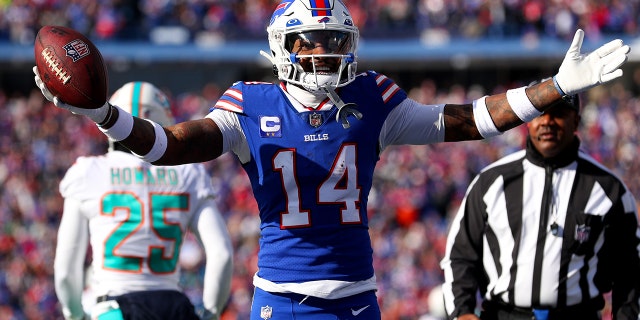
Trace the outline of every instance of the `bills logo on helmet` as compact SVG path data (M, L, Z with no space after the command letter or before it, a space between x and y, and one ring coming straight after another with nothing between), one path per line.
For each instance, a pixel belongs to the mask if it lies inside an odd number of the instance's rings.
M290 5L290 4L294 2L296 0L285 0L280 3L280 5L279 3L275 9L270 21L269 25L273 24L274 21L285 12Z

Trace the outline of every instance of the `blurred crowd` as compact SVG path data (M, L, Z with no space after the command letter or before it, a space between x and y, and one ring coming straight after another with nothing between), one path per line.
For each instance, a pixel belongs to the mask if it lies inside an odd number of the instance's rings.
M95 40L116 41L148 41L213 44L226 40L264 39L266 25L279 0L0 0L0 41L31 45L38 30L41 25L63 25L76 29ZM345 0L363 37L424 37L431 39L466 38L498 38L519 37L534 33L563 38L571 37L577 27L583 28L590 37L597 37L602 34L624 34L632 36L640 34L640 0L632 0Z
M89 120L54 107L44 99L36 88L28 95L0 91L0 228L0 319L62 319L54 290L52 270L58 224L62 210L62 200L58 192L58 183L75 158L82 155L97 155L107 151L106 139ZM504 155L522 148L526 133L524 125L502 135L488 140L423 146L392 147L386 150L378 166L370 199L370 225L383 319L432 319L425 316L436 311L428 296L443 280L438 264L443 255L448 225L472 177L484 166ZM632 71L636 79L630 88L619 82L592 89L584 94L580 134L583 149L624 178L636 197L640 198L640 158L640 135L637 124L640 120L640 68ZM248 180L237 160L228 154L206 164L212 172L220 208L228 224L235 251L231 299L222 319L227 320L247 319L253 290L252 277L256 270L257 244L259 225L256 206ZM480 83L466 87L455 85L442 87L433 79L425 78L415 87L407 89L411 97L425 103L462 103L488 94L527 84L514 82L493 88L485 88ZM169 92L179 120L202 117L223 89L209 83L197 92ZM185 244L181 262L184 273L182 280L185 290L197 306L201 307L203 255L191 238Z

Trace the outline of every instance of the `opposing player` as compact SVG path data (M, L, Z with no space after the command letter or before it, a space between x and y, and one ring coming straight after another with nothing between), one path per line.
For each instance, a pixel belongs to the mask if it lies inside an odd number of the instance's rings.
M83 266L89 242L92 248L93 290L98 297L91 316L96 317L102 313L119 314L126 319L218 319L229 297L232 268L232 246L224 220L216 208L210 177L201 163L176 166L154 166L138 158L119 143L110 141L109 153L101 156L80 157L69 169L60 184L60 191L64 199L64 210L59 229L55 260L55 288L66 319L83 319L84 313L81 302L83 287ZM145 82L129 82L116 91L109 101L140 117L167 126L174 123L167 97L152 84ZM189 230L201 241L206 255L203 298L205 315L196 315L194 306L179 287L180 268L178 262L185 235Z
M629 47L618 40L611 41L587 56L580 52L584 33L579 29L555 78L532 87L514 89L461 105L423 105L408 98L406 93L392 79L372 71L357 74L358 31L344 3L339 0L314 1L304 0L285 0L277 6L267 29L271 53L263 53L272 63L281 83L238 82L228 89L205 118L166 127L139 119L117 106L106 104L101 109L88 110L68 105L51 94L36 73L35 81L45 96L57 106L90 117L112 139L125 145L146 161L159 165L207 161L229 151L235 154L249 176L260 211L261 231L258 271L254 277L255 290L250 319L380 319L368 226L367 202L375 167L381 152L389 145L435 143L447 141L477 140L494 136L534 118L565 94L573 94L622 76L620 67L627 59Z

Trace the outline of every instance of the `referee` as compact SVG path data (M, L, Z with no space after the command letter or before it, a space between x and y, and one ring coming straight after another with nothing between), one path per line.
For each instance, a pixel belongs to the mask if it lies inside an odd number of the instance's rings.
M581 320L602 319L605 301L603 294L611 292L611 309L607 309L612 319L638 319L640 291L640 264L636 201L620 178L579 149L580 141L576 133L580 120L578 95L560 101L529 123L526 149L507 156L486 167L473 181L450 228L446 254L441 264L445 275L443 290L448 318L462 320L492 319Z

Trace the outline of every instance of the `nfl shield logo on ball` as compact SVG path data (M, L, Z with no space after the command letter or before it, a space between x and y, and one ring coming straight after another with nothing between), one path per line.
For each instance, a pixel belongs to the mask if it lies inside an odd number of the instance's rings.
M73 62L75 62L88 55L89 55L90 51L88 45L83 42L82 40L76 39L65 45L62 47L66 50L66 55L72 58Z
M267 305L268 306L261 307L260 316L262 319L266 320L271 318L272 316L272 307Z

